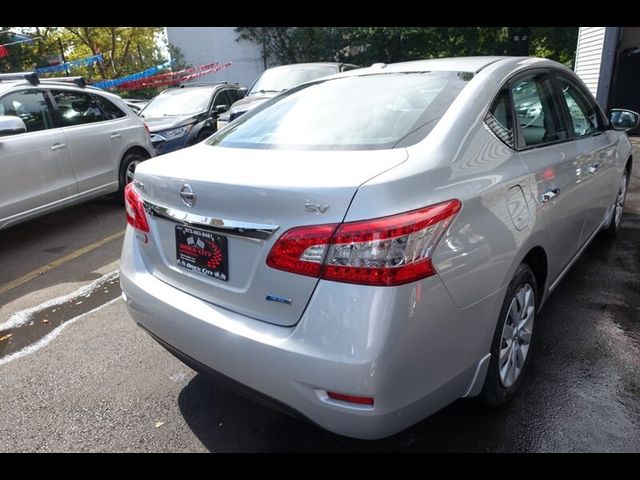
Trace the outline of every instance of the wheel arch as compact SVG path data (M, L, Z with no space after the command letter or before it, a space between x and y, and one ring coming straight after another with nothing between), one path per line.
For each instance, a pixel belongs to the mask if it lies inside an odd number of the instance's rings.
M545 251L543 247L537 245L529 250L520 262L528 265L533 272L536 280L539 299L538 302L538 311L541 307L543 297L544 299L548 275L548 259Z

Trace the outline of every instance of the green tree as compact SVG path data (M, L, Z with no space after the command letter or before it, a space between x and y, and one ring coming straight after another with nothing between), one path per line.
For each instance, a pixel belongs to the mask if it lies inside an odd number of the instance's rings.
M560 62L572 68L575 60L575 53L577 45L578 27L531 27L532 37L530 45L530 54L541 57L550 58Z
M249 40L261 46L267 61L280 64L314 61L342 61L364 65L380 62L388 63L428 58L477 55L535 55L553 59L572 66L578 31L578 27L330 27L326 28L306 27L236 27L239 38Z
M72 60L102 53L105 61L88 68L86 73L93 78L97 76L102 79L111 79L134 73L165 62L155 38L164 30L160 27L62 27L59 33L62 42L70 51L67 60Z
M11 45L7 47L9 55L0 59L0 72L32 71L36 66L46 65L50 56L58 55L60 51L58 45L54 38L58 30L56 27L37 27L26 29L21 29L17 27L0 27L0 31L10 30L12 31L0 34L0 44L11 43L15 41L14 33L33 38L33 42L24 42Z
M72 71L72 75L83 75L93 79L111 79L134 73L165 62L156 38L163 32L163 27L36 27L20 29L14 27L13 29L33 38L34 42L22 44L18 47L9 47L11 55L0 64L5 71L32 70L39 67L48 65L48 57L52 55L61 55L65 61L71 61L102 53L104 57L104 62L91 67L77 67ZM0 39L6 44L7 34L1 34Z
M334 27L323 28L311 27L236 27L236 31L239 35L238 39L250 40L260 46L263 52L265 67L272 63L281 64L320 61L333 61L337 53L344 45L344 39L342 39L342 28Z

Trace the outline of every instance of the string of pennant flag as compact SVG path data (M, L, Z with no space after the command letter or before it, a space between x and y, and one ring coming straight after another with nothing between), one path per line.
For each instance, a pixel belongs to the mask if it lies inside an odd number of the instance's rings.
M7 57L10 52L6 47L17 44L25 43L30 43L37 39L41 37L30 38L24 37L22 35L12 34L15 38L22 38L16 41L0 45L0 58ZM8 31L3 31L4 34Z
M231 66L232 62L228 62L224 64L215 63L184 69L179 71L156 75L149 78L140 79L120 84L117 88L121 89L134 90L146 88L152 88L171 85L186 82L202 76L220 71Z
M106 89L122 89L133 90L145 88L152 88L186 82L202 76L220 71L231 66L232 62L222 64L212 63L186 68L175 72L157 73L171 67L176 63L172 60L145 70L116 79L100 81L92 85L96 87ZM88 57L50 66L36 68L35 73L42 74L60 72L65 72L69 73L72 68L89 66L104 61L104 56L100 53ZM31 38L0 45L0 58L9 55L6 46L35 40Z
M103 62L103 54L98 54L92 56L81 59L71 61L56 65L49 66L45 67L40 67L35 69L36 73L50 73L64 71L69 72L71 68L78 67L87 66L92 65L99 62Z
M116 79L111 80L107 80L96 83L92 85L99 88L113 88L125 83L131 82L145 78L156 74L162 69L171 67L176 61L169 61L159 65L155 66L141 72L139 72Z

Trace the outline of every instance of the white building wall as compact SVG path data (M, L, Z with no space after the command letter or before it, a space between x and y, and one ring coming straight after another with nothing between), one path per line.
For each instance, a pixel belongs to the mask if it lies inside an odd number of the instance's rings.
M594 95L597 96L598 83L599 79L604 43L606 27L580 27L579 31L575 65L574 70Z
M167 27L167 35L169 43L179 48L187 64L194 66L216 62L222 63L232 62L231 66L219 72L200 77L193 81L220 81L237 82L249 87L264 70L264 66L261 48L252 42L244 40L236 41L238 34L234 31L234 27Z

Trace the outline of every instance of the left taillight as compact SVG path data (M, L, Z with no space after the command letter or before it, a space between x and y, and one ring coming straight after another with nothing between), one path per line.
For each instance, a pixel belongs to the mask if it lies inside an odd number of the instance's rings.
M144 232L149 232L149 227L144 209L143 201L136 189L133 182L126 185L124 197L125 211L128 224L132 226L135 229Z
M387 217L356 222L298 227L285 232L272 248L267 259L267 265L273 268L339 282L381 286L391 286L404 284L436 274L431 258L433 250L463 205L456 199L417 210Z

